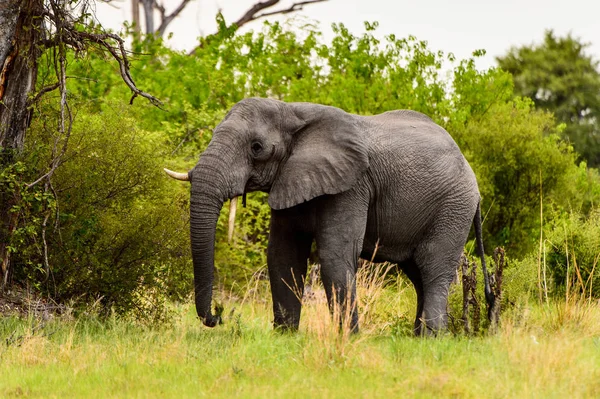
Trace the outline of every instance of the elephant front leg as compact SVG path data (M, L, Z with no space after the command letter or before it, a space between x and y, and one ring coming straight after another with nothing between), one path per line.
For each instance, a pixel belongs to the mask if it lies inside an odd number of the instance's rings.
M297 330L299 325L304 287L304 282L307 270L307 260L309 256L313 237L309 234L298 231L288 221L277 215L277 212L272 212L268 251L268 266L273 304L274 319L273 324L275 329L288 330Z
M368 207L366 201L361 199L357 193L351 191L350 193L322 199L323 204L319 213L319 219L320 223L316 233L316 240L323 284L326 291L329 307L334 319L339 320L340 327L356 333L359 329L357 304L356 299L356 275L358 263L358 259L362 249L366 225Z
M340 328L347 329L355 333L359 332L358 317L358 313L356 305L356 267L352 265L352 261L348 262L340 261L340 258L330 258L323 255L323 251L319 251L319 256L321 264L321 277L326 293L330 311L335 321L339 322Z

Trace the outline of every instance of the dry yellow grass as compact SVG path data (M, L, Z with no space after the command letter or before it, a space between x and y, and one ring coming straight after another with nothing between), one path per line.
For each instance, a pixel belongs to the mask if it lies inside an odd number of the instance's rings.
M0 323L2 338L12 342L0 348L0 396L63 397L334 397L456 397L475 398L600 397L600 307L597 302L584 300L545 304L527 303L506 313L496 334L471 337L447 335L427 339L412 337L411 330L415 299L413 288L401 279L390 276L386 265L379 265L377 270L365 271L358 275L361 333L350 335L332 318L319 284L313 285L311 298L305 301L300 331L295 334L282 334L271 331L271 309L265 280L256 280L245 299L223 296L226 312L225 324L213 329L204 328L195 318L192 305L177 306L170 324L149 326L116 317L103 321L90 317L77 320L54 320L39 328L36 320L3 319Z

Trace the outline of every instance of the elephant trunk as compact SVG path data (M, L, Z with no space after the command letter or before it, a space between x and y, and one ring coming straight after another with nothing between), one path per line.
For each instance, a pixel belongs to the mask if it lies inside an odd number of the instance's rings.
M220 319L212 314L211 307L214 276L214 246L216 225L223 202L218 200L206 198L206 196L197 197L197 201L192 200L190 205L191 207L190 223L191 235L191 244L194 274L194 281L195 303L197 314L203 321L206 326L213 327L219 323Z
M207 157L203 156L193 172L193 178L192 191L190 199L190 223L191 241L194 275L195 304L197 313L207 327L213 327L221 322L219 315L213 315L211 310L214 276L214 251L216 226L219 215L224 202L228 197L225 180L218 170L223 170L215 166L215 159L211 157L211 165L202 166Z

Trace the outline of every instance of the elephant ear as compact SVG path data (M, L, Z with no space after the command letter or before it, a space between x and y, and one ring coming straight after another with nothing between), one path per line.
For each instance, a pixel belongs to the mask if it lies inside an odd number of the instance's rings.
M335 194L348 190L353 187L369 166L367 147L356 117L336 108L305 103L288 104L297 118L302 121L302 128L292 133L291 152L286 162L281 165L278 175L273 184L269 196L269 205L274 209L282 209L291 207L325 194Z

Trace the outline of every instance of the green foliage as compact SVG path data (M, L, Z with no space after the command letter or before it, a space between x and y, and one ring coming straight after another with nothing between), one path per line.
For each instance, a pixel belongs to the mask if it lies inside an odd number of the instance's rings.
M502 70L493 68L486 71L478 71L475 67L474 58L461 61L458 66L454 69L453 74L451 98L452 98L452 112L450 120L447 121L451 134L454 130L458 130L468 121L472 119L485 119L488 111L492 106L509 102L513 96L513 82L511 76ZM486 53L482 51L480 52L475 52L474 56L482 55Z
M553 112L557 120L566 124L564 135L570 140L577 151L593 166L600 166L600 95L600 74L597 61L584 52L588 46L569 34L565 37L556 37L552 31L547 31L542 44L513 48L506 56L497 58L500 67L514 75L516 94L531 98L539 108Z
M82 105L72 127L69 146L62 166L56 169L52 189L56 196L56 205L46 229L50 270L47 291L58 299L99 300L107 309L112 308L120 312L135 309L144 310L148 301L160 301L160 296L181 300L190 290L191 273L187 236L187 217L188 199L185 191L171 183L161 170L165 147L162 138L156 133L145 132L137 127L135 121L123 105L107 103L104 112L95 114L87 112ZM43 112L34 122L29 132L30 138L28 152L37 154L42 163L49 162L51 154L48 146L32 147L38 143L47 143L46 137L50 134L45 125ZM16 263L31 261L27 253L21 253Z
M482 209L485 215L485 236L489 246L505 246L513 256L521 256L534 247L536 238L539 234L539 218L540 198L543 197L545 207L560 205L579 205L578 194L571 189L571 177L577 173L577 168L574 163L576 155L572 151L569 146L558 138L557 129L551 116L546 113L532 110L531 101L518 99L490 105L484 117L471 118L462 130L455 131L455 136L477 176L481 193L483 197Z
M243 293L247 283L257 271L266 266L266 250L269 232L270 208L266 202L268 194L258 192L247 195L247 208L241 208L241 201L239 201L235 227L235 233L231 244L227 242L228 211L223 211L217 225L217 237L215 245L215 261L217 273L222 283L227 287L235 287L238 293Z
M558 296L581 296L585 298L600 298L600 266L598 262L600 258L600 210L595 210L589 217L584 219L578 214L570 214L566 217L554 220L548 228L548 233L544 241L545 261L545 266L548 270L549 288Z
M355 36L343 24L335 25L332 44L322 44L318 27L306 24L293 32L276 23L265 23L263 31L240 34L228 28L206 41L193 57L165 47L160 40L133 41L132 73L139 88L165 101L165 111L137 99L132 106L125 106L131 95L119 76L115 66L103 53L69 54L68 91L75 120L67 152L53 179L56 204L45 188L34 186L32 194L21 186L47 171L55 140L57 110L54 97L37 107L22 163L28 167L16 178L8 172L0 172L2 184L22 184L16 192L31 197L28 229L18 246L29 251L15 251L23 280L46 282L44 289L58 299L96 300L119 311L138 309L140 314L162 306L167 298L181 299L191 291L188 221L188 184L171 181L162 174L162 167L189 171L211 139L211 132L234 103L248 96L272 97L286 101L309 101L335 106L358 114L375 114L394 109L412 109L426 113L450 132L471 164L477 176L483 198L484 225L487 248L504 245L515 265L536 251L540 225L540 202L547 223L573 212L584 218L598 206L600 182L597 172L575 162L577 155L560 137L564 128L549 113L537 110L530 100L515 98L512 76L500 69L477 71L473 59L456 61L453 55L429 51L427 43L412 37L400 39L391 34L382 41L375 37L376 23L366 24L366 34ZM233 244L226 243L227 209L223 210L217 226L215 265L221 287L236 291L265 264L270 210L264 193L248 194L248 208L239 208ZM50 270L49 278L43 273L43 246L39 240L45 216ZM40 62L40 87L53 83L47 64ZM34 193L43 196L39 206ZM474 51L474 59L485 52Z
M503 299L502 306L505 311L516 305L519 306L538 299L540 294L540 280L538 274L540 263L539 253L532 251L527 254L523 259L511 259L507 262L507 266L504 271L503 278L502 293Z
M535 250L529 252L523 259L511 261L505 271L503 283L503 296L507 308L516 304L524 304L533 299L543 301L555 298L561 300L565 298L572 300L600 298L600 274L598 270L598 262L600 258L600 212L596 209L587 218L578 213L571 213L549 218L550 222L544 226L542 244Z
M9 238L5 243L9 257L18 259L22 259L23 265L19 268L16 278L17 282L22 277L30 280L39 289L39 282L47 277L47 272L43 257L42 229L50 215L56 210L56 201L48 188L41 185L29 186L26 182L32 175L32 170L21 159L0 169L0 199L2 203L8 205L9 232L1 232L0 236Z

